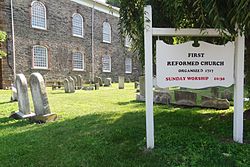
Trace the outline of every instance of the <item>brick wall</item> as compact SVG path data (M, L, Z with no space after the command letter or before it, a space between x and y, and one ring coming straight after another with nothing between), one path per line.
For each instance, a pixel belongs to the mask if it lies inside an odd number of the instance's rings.
M17 73L24 73L28 77L33 72L39 72L44 76L47 81L62 79L69 75L77 75L79 74L83 76L85 80L89 80L90 74L92 68L91 33L91 28L92 24L91 20L92 14L92 9L68 0L53 1L49 0L40 0L46 6L47 14L47 30L42 30L31 28L30 19L30 8L32 0L19 0L14 2L15 43L16 47L16 69ZM133 57L134 55L125 48L123 40L119 34L118 27L119 18L113 16L99 11L95 11L94 35L95 57L95 75L103 77L112 77L114 81L118 81L118 75L125 75L126 78L129 78L134 81L139 75L140 66L136 60L133 61L133 67L134 69L132 74L125 74L125 57ZM49 52L49 69L44 70L32 69L32 47L35 45L42 45L47 47ZM76 12L80 13L84 18L84 38L81 38L72 36L71 21L71 17ZM85 55L85 71L72 71L72 54L77 51ZM112 28L112 44L102 43L102 23L107 20L109 22ZM112 57L112 71L109 73L102 73L102 57L105 53ZM9 2L5 1L4 5L7 17L7 29L10 30L11 24ZM10 64L11 66L12 58L12 49L11 38L8 39L8 52ZM5 79L9 78L11 74L3 72ZM11 36L11 31L7 31L10 38ZM4 1L0 0L2 4Z

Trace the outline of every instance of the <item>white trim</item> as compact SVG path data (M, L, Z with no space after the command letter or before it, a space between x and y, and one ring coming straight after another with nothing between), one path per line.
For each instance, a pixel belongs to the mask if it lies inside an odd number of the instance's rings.
M72 1L85 6L92 8L94 3L96 3L95 6L95 10L108 14L109 14L116 17L120 17L119 11L120 9L116 7L103 3L97 2L99 1L91 0L70 0Z
M85 63L85 59L83 58L85 58L84 54L81 53L81 52L74 52L72 56L72 61L73 71L84 71L85 69L85 65L84 67ZM79 54L80 53L80 54L82 57L82 69L78 68L74 68L74 56L75 54Z
M106 43L111 43L112 41L112 30L111 26L109 22L105 21L104 23L103 21L103 28L102 26L103 30L102 32L103 34L103 42ZM104 34L109 36L109 40L104 39Z
M81 14L77 13L74 13L72 16L72 28L71 26L72 30L72 34L73 36L83 38L84 36L84 20ZM74 25L73 20L75 16L80 16L82 25L81 29L82 27L82 35L74 34L73 28L73 26L74 28L73 23Z
M31 27L36 29L47 30L47 11L46 7L42 2L38 1L32 1L31 6L31 21L30 19L31 23ZM34 3L38 3L42 5L44 9L44 13L45 23L45 27L33 26L32 22L33 16L33 7Z
M127 74L131 74L132 72L132 68L133 70L132 66L133 62L132 64L132 58L126 57L125 60L125 73ZM130 67L128 72L126 66L129 65ZM128 61L126 60L129 60L129 64L127 64Z
M102 71L105 72L111 72L112 71L111 67L112 68L111 64L112 60L111 62L111 56L107 55L105 55L102 57ZM104 57L109 57L109 70L105 70L103 67L105 67L103 65L103 61Z
M33 60L32 64L32 68L35 69L48 69L49 60L47 59L49 58L48 53L48 48L44 46L40 45L34 45L32 49L32 60ZM35 47L39 47L47 49L46 50L46 67L43 67L35 66L34 62L35 64L35 59L34 55L35 55L34 49Z

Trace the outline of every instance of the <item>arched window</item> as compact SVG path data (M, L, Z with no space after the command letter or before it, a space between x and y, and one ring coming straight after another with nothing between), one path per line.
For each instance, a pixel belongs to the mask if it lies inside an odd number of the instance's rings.
M111 72L111 57L107 55L104 55L102 58L102 66L103 72Z
M33 68L46 69L48 68L48 49L46 47L38 45L34 46L33 47Z
M126 58L125 61L125 73L132 73L132 59L130 58Z
M108 22L104 22L103 25L103 42L107 43L111 43L111 27L109 23Z
M73 62L72 61L73 64L73 70L77 70L82 71L84 70L84 57L82 53L78 52L77 52L73 54L73 60L72 58Z
M32 28L44 29L45 30L47 29L46 16L46 8L43 3L37 1L33 1L31 4L31 24Z
M74 15L73 13L72 20L72 32L73 36L82 37L83 37L84 30L83 29L83 18L80 14L76 13Z

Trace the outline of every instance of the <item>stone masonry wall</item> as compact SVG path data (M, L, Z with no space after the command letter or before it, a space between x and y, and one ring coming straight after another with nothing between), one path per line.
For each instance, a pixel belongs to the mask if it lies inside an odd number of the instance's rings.
M39 72L44 76L47 81L61 80L68 75L82 75L87 82L90 78L90 73L92 68L91 35L91 28L92 24L91 20L92 14L92 8L80 5L74 2L67 0L54 1L48 0L39 0L46 6L47 18L47 30L43 30L31 28L30 16L31 0L20 0L16 1L13 1L14 11L15 34L16 56L16 69L17 73L24 73L28 77L33 72ZM125 74L125 57L133 57L132 53L128 52L128 49L124 47L124 42L118 32L118 26L119 18L113 16L96 10L95 13L94 38L95 52L95 75L103 77L111 77L114 81L118 81L118 75L125 75L125 77L134 80L138 79L140 66L135 59L132 64L134 69L132 74ZM49 54L49 68L45 70L37 69L32 69L32 47L35 45L42 45L47 47ZM84 18L84 38L81 38L72 36L72 24L71 20L74 13L80 13ZM72 54L77 51L85 55L85 71L73 71L72 64ZM107 44L102 42L102 23L107 20L109 22L112 28L112 44ZM105 54L109 54L112 58L112 69L111 73L102 73L102 56ZM5 1L5 9L7 17L7 31L10 38L11 36L11 25L9 1ZM8 42L8 53L10 62L12 62L12 54L11 37ZM11 75L3 72L3 75L10 75L4 78L9 78ZM1 4L4 0L0 0Z

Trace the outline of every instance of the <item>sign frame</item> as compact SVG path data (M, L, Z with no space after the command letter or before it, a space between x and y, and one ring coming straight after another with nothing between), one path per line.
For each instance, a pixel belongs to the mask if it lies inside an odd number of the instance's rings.
M145 88L146 86L145 92L146 100L145 98L146 106L146 141L148 149L154 149L154 126L153 103L153 45L152 36L191 36L196 37L200 36L207 37L220 37L221 35L218 30L214 29L206 29L204 30L192 28L179 29L171 28L152 28L152 9L150 5L149 5L144 8L144 36L145 58ZM244 51L245 39L244 35L243 35L238 32L238 36L235 38L234 55L234 82L235 80L234 89L234 104L233 127L233 140L239 143L243 143L243 124L244 100L243 96L244 88Z

